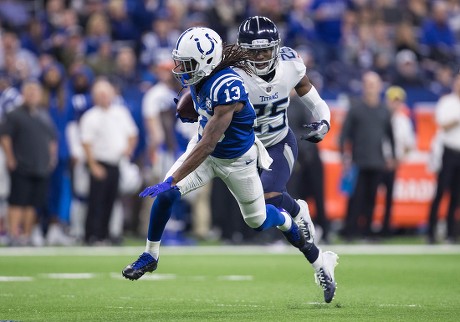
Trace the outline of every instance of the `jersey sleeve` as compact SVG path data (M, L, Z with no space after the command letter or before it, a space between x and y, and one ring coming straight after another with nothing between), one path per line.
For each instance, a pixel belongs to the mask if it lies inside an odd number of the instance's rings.
M214 83L211 89L211 99L213 107L220 105L230 105L239 102L247 100L248 94L244 85L242 78L235 74L229 74L229 75L219 80Z

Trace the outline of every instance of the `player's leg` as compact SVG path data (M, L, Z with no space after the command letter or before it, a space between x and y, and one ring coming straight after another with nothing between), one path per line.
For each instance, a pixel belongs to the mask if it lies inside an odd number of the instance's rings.
M297 142L291 129L283 140L267 149L273 161L269 171L263 170L260 175L264 190L264 195L267 204L271 204L278 208L283 208L288 212L298 225L303 221L305 224L305 232L307 240L313 243L314 237L314 226L312 221L307 203L303 200L295 200L287 191L286 187L292 173L293 169L298 153Z
M294 200L286 190L286 186L292 172L295 160L297 156L297 142L291 130L286 137L280 142L268 148L267 150L274 161L270 167L271 171L262 171L260 175L264 190L264 194L267 204L271 204L277 208L283 208L293 217L297 225L301 228L306 240L313 245L314 243L314 227L309 212L307 203L303 200ZM311 252L304 253L311 263L315 261L318 256L315 246Z
M222 179L238 203L244 220L248 226L258 231L262 231L272 227L276 227L281 230L289 242L298 248L304 247L305 240L297 225L293 221L287 212L278 209L272 205L265 206L262 186L258 172L256 162L251 162L257 159L257 150L254 145L246 154L236 160L231 161L221 160L215 160L216 164L216 175Z
M293 218L307 242L303 247L299 248L315 271L315 277L324 291L325 302L330 302L334 296L336 285L334 279L334 268L337 263L337 255L330 252L323 253L314 243L314 227L309 212L308 206L306 202L302 200L295 200L286 192L286 186L291 174L297 154L297 142L291 130L282 141L267 149L273 160L271 167L271 171L262 171L261 176L266 202L278 208L286 209Z
M180 190L171 190L158 195L152 205L150 214L150 218L145 250L137 260L123 269L122 274L124 277L132 280L137 280L147 272L151 272L156 269L159 258L161 238L172 211L172 205L183 195L204 185L214 177L214 172L209 157L193 172L177 184ZM175 163L165 176L168 177L182 164L194 146L191 144L187 150Z

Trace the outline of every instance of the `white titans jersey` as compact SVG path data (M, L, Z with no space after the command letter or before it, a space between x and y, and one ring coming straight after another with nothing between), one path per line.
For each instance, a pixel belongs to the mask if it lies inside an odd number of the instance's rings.
M269 147L281 141L287 135L289 127L288 128L287 110L290 100L289 96L291 91L305 75L306 71L306 67L297 52L288 47L282 47L280 51L280 57L274 78L269 82L265 81L257 75L249 75L240 69L235 69L244 80L250 100L253 105L256 112L257 118L255 126L255 133L265 146Z

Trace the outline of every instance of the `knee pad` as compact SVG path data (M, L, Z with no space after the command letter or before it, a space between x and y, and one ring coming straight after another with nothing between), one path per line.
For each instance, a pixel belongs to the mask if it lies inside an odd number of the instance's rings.
M260 231L264 229L258 229L263 226L266 221L266 214L264 213L260 213L262 214L257 214L249 217L245 217L244 220L247 225L251 228L257 231Z

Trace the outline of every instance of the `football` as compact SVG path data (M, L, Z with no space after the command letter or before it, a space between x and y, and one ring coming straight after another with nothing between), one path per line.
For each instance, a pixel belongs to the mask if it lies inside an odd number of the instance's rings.
M179 99L177 103L176 111L180 118L187 119L195 121L197 121L199 115L196 111L194 105L190 91L191 90L186 90Z

